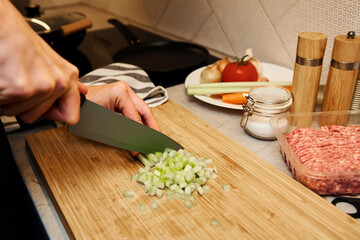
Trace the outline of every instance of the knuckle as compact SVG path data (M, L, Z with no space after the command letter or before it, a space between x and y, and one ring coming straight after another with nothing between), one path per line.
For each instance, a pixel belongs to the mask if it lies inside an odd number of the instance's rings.
M58 90L65 90L69 88L70 86L76 82L77 82L79 76L79 72L77 68L73 65L72 64L68 64L66 68L58 69L59 70L54 73L55 83L56 81L56 86Z
M120 81L120 82L115 83L114 88L113 87L114 91L116 91L117 94L126 94L128 90L128 86L130 86L125 82Z
M143 114L148 115L152 115L153 114L151 108L146 104L145 103L142 110Z
M79 72L78 68L71 64L69 68L69 72L70 80L75 81L77 81L79 77Z
M47 80L43 81L42 81L41 85L36 89L36 92L42 94L44 94L49 93L54 91L55 87L55 86L54 82Z
M63 91L69 88L70 84L70 78L66 73L65 75L62 71L62 73L57 75L58 76L54 76L55 78L56 85L56 89L59 91Z
M28 98L34 95L35 93L35 87L32 85L27 83L29 82L27 78L18 78L14 83L12 86L11 93L10 95L16 96L20 96L26 98Z

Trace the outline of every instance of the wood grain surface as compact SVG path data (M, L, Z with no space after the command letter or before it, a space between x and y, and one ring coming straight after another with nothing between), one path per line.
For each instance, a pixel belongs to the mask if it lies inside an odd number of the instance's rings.
M333 111L350 110L352 100L357 79L359 70L358 68L351 70L346 70L340 69L330 66L324 92L324 96L322 106L322 111ZM356 63L360 61L360 37L356 36L352 39L348 39L346 35L337 35L334 40L334 44L331 59L343 63Z
M319 86L322 69L322 65L316 66L301 65L295 62L292 89L294 99L293 103L290 108L290 111L298 113L303 112L314 112L316 105ZM327 43L327 35L322 33L314 32L303 32L298 35L298 39L296 56L301 58L315 60L319 59L323 59ZM307 125L306 118L302 124Z
M182 107L170 100L153 110L163 132L177 141L188 151L193 152L198 156L211 157L218 171L218 178L208 181L211 191L202 196L194 193L198 205L189 209L185 207L182 200L152 197L145 195L143 185L130 180L131 176L137 172L141 164L125 151L91 141L68 133L64 127L42 132L26 138L27 147L37 169L71 238L80 239L360 239L360 223L316 194L272 166ZM135 198L125 198L123 194L124 190L134 190ZM230 184L233 190L227 193L221 188L224 183ZM150 203L155 200L159 203L159 209L150 209ZM140 211L140 204L146 204L147 212ZM212 225L213 218L221 222L221 226Z

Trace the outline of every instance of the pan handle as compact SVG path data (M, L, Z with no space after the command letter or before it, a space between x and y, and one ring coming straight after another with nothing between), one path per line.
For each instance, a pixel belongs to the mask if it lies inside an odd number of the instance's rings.
M141 43L140 41L134 33L120 21L118 19L112 18L107 20L109 21L108 22L114 26L120 31L131 46L138 45Z

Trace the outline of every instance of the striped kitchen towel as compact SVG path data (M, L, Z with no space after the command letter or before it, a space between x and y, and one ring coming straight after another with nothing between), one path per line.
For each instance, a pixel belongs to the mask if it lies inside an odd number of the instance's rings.
M113 83L119 81L123 81L127 82L133 91L141 98L142 98L149 107L154 107L158 106L162 104L168 100L167 92L164 87L160 86L155 86L145 71L138 67L130 64L124 63L113 63L98 69L92 71L79 79L84 85L91 86L107 84Z

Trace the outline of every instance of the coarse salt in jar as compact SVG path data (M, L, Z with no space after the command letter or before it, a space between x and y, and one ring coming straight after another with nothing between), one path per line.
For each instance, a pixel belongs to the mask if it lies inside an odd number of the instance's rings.
M269 85L261 85L252 88L249 93L247 97L247 103L243 105L244 112L240 124L245 130L248 134L256 138L263 140L272 140L276 139L275 134L270 124L270 120L272 117L287 113L293 101L291 92L285 88L277 86ZM284 126L285 129L287 127L287 123L283 122Z

